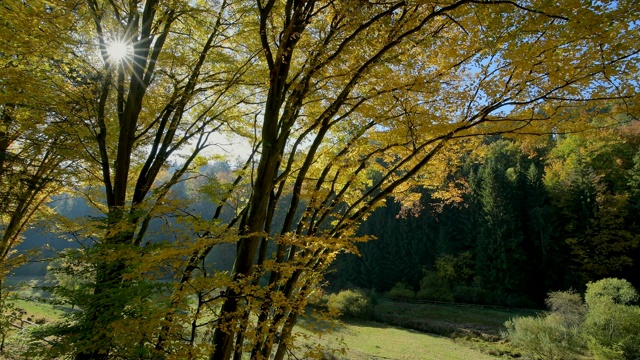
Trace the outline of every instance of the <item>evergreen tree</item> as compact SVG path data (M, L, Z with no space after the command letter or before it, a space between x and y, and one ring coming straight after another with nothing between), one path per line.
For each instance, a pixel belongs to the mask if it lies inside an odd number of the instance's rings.
M524 280L519 268L525 257L521 248L523 239L520 227L520 222L516 214L516 209L513 203L514 185L505 172L499 166L496 160L492 158L486 163L482 174L483 178L480 196L484 221L480 225L476 254L476 276L480 277L482 286L487 289L505 292L511 292L519 290L524 286Z

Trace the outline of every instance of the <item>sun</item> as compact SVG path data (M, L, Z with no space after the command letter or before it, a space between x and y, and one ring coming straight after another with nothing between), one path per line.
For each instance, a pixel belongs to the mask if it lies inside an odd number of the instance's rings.
M106 49L108 56L109 61L116 63L120 63L130 58L133 50L132 45L126 42L119 40L115 41L108 42Z

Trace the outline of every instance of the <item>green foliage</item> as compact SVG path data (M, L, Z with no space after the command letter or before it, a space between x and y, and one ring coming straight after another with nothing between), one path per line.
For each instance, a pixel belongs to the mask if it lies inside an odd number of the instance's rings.
M470 284L472 282L474 274L474 263L470 252L466 251L457 255L446 254L441 256L436 259L435 265L437 276L442 279L447 283L453 286L466 284Z
M486 301L489 297L490 292L484 289L478 287L470 286L457 286L454 290L454 297L456 302L462 303L479 304L484 304L488 302Z
M545 302L552 313L556 314L562 319L564 327L571 328L578 328L584 323L586 311L587 310L581 296L574 291L570 290L571 291L564 291L550 292Z
M481 175L482 181L480 190L478 195L482 206L482 214L485 220L481 222L476 247L476 274L482 275L482 287L491 290L506 292L515 292L523 290L526 281L525 276L520 269L521 263L527 258L523 248L524 237L523 233L522 220L519 216L519 204L521 188L520 184L523 174L518 162L518 157L522 156L512 144L505 141L499 141L491 149L496 152L493 157L488 158L482 169Z
M585 300L588 307L588 311L585 323L585 332L588 338L588 346L590 351L596 359L609 360L623 360L638 359L640 355L640 307L632 305L638 298L638 294L631 284L625 280L609 278L587 284L587 290L585 296Z
M628 170L629 179L627 183L630 189L629 202L633 210L636 214L640 209L640 148L635 154L633 158L633 167Z
M450 254L442 255L435 260L435 271L425 271L423 277L420 282L420 289L416 295L418 298L437 301L452 302L455 300L455 293L454 288L460 285L465 286L471 283L474 274L473 270L474 264L472 260L470 252L465 252L456 256Z
M638 300L638 293L629 282L623 279L612 278L608 278L595 282L591 282L587 284L587 290L585 294L585 301L590 308L602 304L613 305L611 304L622 305L629 305Z
M640 307L632 305L638 298L638 294L631 284L625 280L608 278L588 284L585 299L586 307L579 295L572 291L550 293L546 301L551 311L549 314L536 317L516 318L505 323L507 329L505 336L518 347L531 354L543 359L572 359L587 349L596 360L625 360L638 359L640 355Z
M9 314L14 314L16 309L13 304L6 301L7 292L0 287L0 353L3 353L6 340L8 336L12 326L11 325L12 320Z
M371 318L373 314L373 305L371 300L363 290L344 290L336 294L332 294L329 299L328 306L331 310L338 311L344 319L353 319L366 320Z
M380 294L372 290L366 289L368 290L363 290L363 291L370 300L372 306L376 306L379 303L380 299Z
M373 288L381 292L386 292L399 282L404 281L416 288L422 276L422 269L426 261L432 261L434 254L430 249L437 247L435 233L435 219L425 211L418 215L399 216L404 210L401 205L389 198L386 206L376 209L360 228L358 233L375 235L377 240L358 244L358 249L361 255L344 254L338 258L338 279L333 279L332 284L345 288L353 286L364 288Z
M437 272L431 271L426 271L424 276L420 283L420 289L416 294L418 298L437 301L452 302L454 301L454 295L450 283Z
M75 298L80 294L82 296L87 296L89 291L89 286L95 275L91 268L84 261L82 252L74 249L68 249L62 253L48 265L47 270L46 281L52 285L52 291L59 301L70 304L74 308L76 304L82 303Z
M99 329L99 334L104 338L109 338L120 351L139 355L138 358L148 357L151 351L151 346L144 341L144 337L157 331L159 321L158 317L166 314L166 307L168 302L165 296L170 285L169 283L137 281L118 287L114 287L100 294L99 298L89 295L84 283L77 290L65 289L64 294L68 295L70 300L77 303L78 310L69 312L63 316L70 322L54 322L33 329L30 336L35 342L31 351L45 358L53 358L62 357L75 349L81 349L87 351L95 350L100 344L84 337L91 323L120 315L123 317L117 321L112 322L108 328ZM108 306L115 304L127 304L122 314L115 314L107 311ZM38 344L53 337L57 339L54 347L44 348ZM98 314L92 314L87 311L87 301L95 301L90 305L104 311ZM185 311L176 307L176 311Z
M388 291L386 295L391 298L396 298L413 299L417 296L415 292L406 282L398 282L393 288Z
M560 360L577 358L584 348L584 339L580 330L584 318L585 308L580 295L572 291L553 292L548 295L546 302L552 312L534 317L517 317L504 323L507 329L504 335L515 345L531 355L548 360L556 359Z
M530 354L541 359L550 360L566 360L578 358L576 350L581 348L582 342L578 329L565 327L562 315L555 313L550 314L536 317L521 317L510 320L505 323L507 329L505 335L513 344Z
M638 132L626 130L617 126L585 134L573 134L561 137L551 152L547 161L545 181L558 216L558 221L562 230L562 238L569 246L570 258L584 282L599 279L629 268L633 261L630 255L639 244L638 229L634 225L637 213L634 207L634 154L637 150ZM591 120L595 126L601 125L602 119L595 116Z

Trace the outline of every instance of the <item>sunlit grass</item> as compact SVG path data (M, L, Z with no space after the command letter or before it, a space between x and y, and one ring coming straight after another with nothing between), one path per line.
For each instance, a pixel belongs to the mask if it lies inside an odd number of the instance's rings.
M303 350L310 348L319 344L323 345L327 348L325 357L339 359L410 359L449 360L488 360L496 358L457 342L450 338L432 335L375 322L365 321L367 322L346 323L331 334L327 334L320 338L314 337L299 340L299 344ZM298 329L300 333L309 335L308 330ZM345 348L345 354L341 353L341 348Z
M526 316L535 315L536 311L507 311L492 309L467 308L443 305L397 303L381 299L375 310L377 320L382 320L387 323L367 321L345 323L334 327L327 321L317 321L305 316L301 316L301 326L296 327L296 332L301 335L295 343L301 348L294 353L301 357L304 352L318 346L322 347L326 359L432 359L437 360L476 359L481 360L496 359L492 354L514 354L508 344L498 340L505 321L515 316ZM22 318L35 322L54 322L63 319L65 309L59 306L27 299L15 299L11 303L27 312ZM200 319L199 323L208 321L213 315L209 312L205 312ZM196 307L196 300L189 297L187 309ZM36 283L36 279L26 279L20 283L27 285ZM332 327L332 333L319 334ZM470 329L469 335L460 330ZM426 332L434 332L444 336L430 334ZM487 338L478 333L492 335Z
M53 322L61 320L65 312L58 307L51 304L19 299L9 301L15 306L25 311L27 313L21 318L34 322L40 319L44 319L47 322Z

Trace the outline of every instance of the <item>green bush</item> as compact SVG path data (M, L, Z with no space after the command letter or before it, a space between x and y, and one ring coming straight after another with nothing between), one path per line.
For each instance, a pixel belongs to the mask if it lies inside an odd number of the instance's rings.
M532 356L545 360L566 360L578 358L584 342L578 328L567 328L564 324L564 320L560 314L552 313L546 316L530 317L521 317L510 320L505 323L507 330L504 335L516 346Z
M416 295L412 288L407 284L403 282L398 282L392 289L387 292L386 296L392 298L415 299Z
M638 298L638 294L631 284L625 280L610 278L587 284L585 299L588 309L585 324L585 332L588 338L588 349L597 360L621 360L640 359L640 307L632 305Z
M437 301L452 302L454 301L454 296L453 291L448 281L447 281L437 273L432 271L427 271L420 283L420 289L417 294L418 298Z
M532 356L544 359L575 359L585 350L585 341L581 329L584 321L585 307L579 294L571 291L549 293L546 303L551 311L549 314L536 317L515 318L506 323L507 331L505 335L513 344Z
M587 284L585 299L586 307L579 295L572 291L550 293L546 302L552 312L548 315L531 318L516 318L506 323L507 328L506 337L514 344L535 357L543 359L571 359L580 354L584 349L588 349L595 360L640 360L640 307L633 305L639 298L638 294L631 284L625 280L610 278Z
M572 290L566 291L550 292L545 302L548 307L553 313L558 314L561 318L565 327L570 328L576 328L581 327L584 322L587 308L583 302L581 296Z
M335 310L339 312L342 318L367 320L371 318L373 314L373 305L370 299L364 291L358 290L344 290L336 294L331 295L328 302L328 306L331 310Z
M321 288L311 292L307 298L307 301L309 305L320 306L326 306L329 298L329 295L325 294L325 292Z

